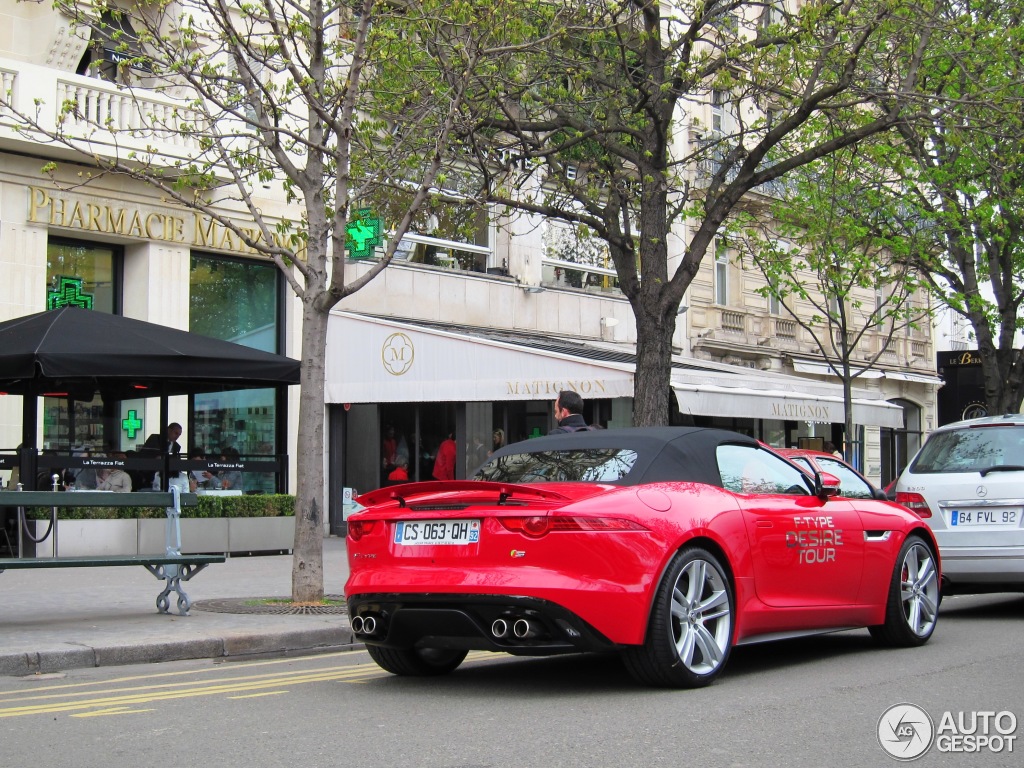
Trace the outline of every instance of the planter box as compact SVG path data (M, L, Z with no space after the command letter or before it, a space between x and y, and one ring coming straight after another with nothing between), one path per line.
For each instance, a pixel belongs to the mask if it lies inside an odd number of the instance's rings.
M228 550L232 553L268 552L291 552L294 543L295 517L263 517L261 518L229 518L228 523Z
M221 518L188 518L180 520L182 554L214 553L243 554L259 552L274 552L291 553L294 543L295 517ZM166 547L166 518L118 520L59 520L57 524L57 556L95 556L149 554L164 554ZM42 543L34 544L25 539L24 555L45 558L55 557L53 549L54 538L52 533ZM28 529L37 537L47 530L49 520L27 520Z
M181 554L212 553L229 553L229 518L187 518L180 520L181 540ZM165 552L166 545L165 541L167 526L166 519L139 519L139 531L137 545L137 554L161 554Z
M34 545L36 558L91 556L126 555L136 554L139 523L150 521L129 520L58 520L57 525L57 552L54 554L54 537L52 533L42 542ZM41 536L47 529L50 521L42 520L27 520L26 524L36 537ZM159 553L164 553L164 546L160 545Z

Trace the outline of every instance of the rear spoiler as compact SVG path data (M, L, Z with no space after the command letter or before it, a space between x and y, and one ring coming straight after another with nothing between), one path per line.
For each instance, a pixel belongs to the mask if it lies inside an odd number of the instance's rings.
M400 507L406 506L409 501L414 499L421 500L426 497L432 497L457 492L472 492L478 495L493 493L496 497L495 503L500 505L511 497L542 499L557 501L569 501L569 496L535 485L466 480L452 480L403 483L399 485L382 488L357 496L358 503L365 507L397 500Z

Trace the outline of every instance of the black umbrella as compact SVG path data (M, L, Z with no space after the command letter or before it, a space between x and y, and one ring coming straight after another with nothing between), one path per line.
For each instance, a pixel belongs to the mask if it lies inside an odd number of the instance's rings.
M225 341L120 316L73 307L64 307L0 323L0 394L24 395L22 470L30 469L34 477L34 465L38 396L53 396L89 402L97 391L105 403L138 398L160 397L160 423L165 423L168 396L228 390L266 388L299 383L300 363L293 359ZM11 459L3 459L3 466L14 464Z
M299 361L241 345L117 315L73 307L66 307L0 322L0 391L12 394L41 394L57 391L83 394L80 399L91 399L93 392L100 391L105 400L145 397L147 388L154 395L175 395L224 390L268 387L299 383Z

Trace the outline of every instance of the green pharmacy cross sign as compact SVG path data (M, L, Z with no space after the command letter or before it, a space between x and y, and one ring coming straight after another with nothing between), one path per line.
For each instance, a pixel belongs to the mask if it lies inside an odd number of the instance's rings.
M383 223L381 218L372 216L369 208L357 210L356 218L350 220L346 228L346 248L351 258L356 259L370 258L374 253L375 249L383 243Z
M94 300L93 295L82 292L83 280L79 278L60 276L57 288L47 292L47 309L54 309L69 306L92 309Z
M142 420L138 417L135 409L132 409L127 412L127 417L121 421L122 428L126 433L129 440L134 439L137 432L142 429L143 424Z

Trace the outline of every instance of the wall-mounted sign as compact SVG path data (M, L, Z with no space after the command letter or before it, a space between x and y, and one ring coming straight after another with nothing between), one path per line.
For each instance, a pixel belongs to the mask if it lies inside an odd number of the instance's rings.
M200 212L153 206L138 206L117 201L107 201L94 197L86 198L30 186L27 220L33 223L103 235L115 235L142 240L178 243L205 250L223 251L237 254L267 257L264 253L250 246L234 229ZM295 244L292 231L281 232L273 231L276 246L295 250L297 258L305 259L305 248ZM245 224L232 220L245 237L254 242L262 242L263 234L253 223Z
M358 210L356 218L350 220L346 228L346 249L352 259L363 259L372 257L375 251L383 242L383 225L382 218L371 216L371 210L367 208Z
M74 277L61 276L55 289L47 292L47 310L70 306L88 309L93 309L94 296L83 292L83 279Z

